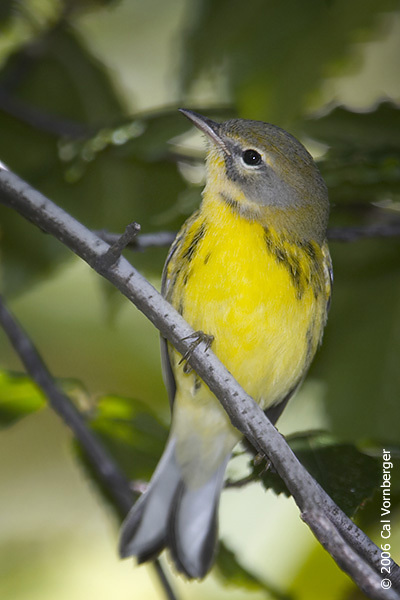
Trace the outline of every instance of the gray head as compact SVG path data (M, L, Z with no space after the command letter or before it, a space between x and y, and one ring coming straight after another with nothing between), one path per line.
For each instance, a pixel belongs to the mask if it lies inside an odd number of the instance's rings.
M257 219L276 217L287 228L299 231L307 237L312 237L321 242L325 237L329 208L327 188L311 155L299 141L281 128L264 122L240 119L234 119L218 123L191 111L181 110L206 135L210 141L207 163L208 171L207 183L215 189L219 189L242 213Z

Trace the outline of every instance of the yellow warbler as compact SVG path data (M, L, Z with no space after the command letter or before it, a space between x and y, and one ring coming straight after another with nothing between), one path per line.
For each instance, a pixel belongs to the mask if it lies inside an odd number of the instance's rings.
M329 207L326 187L312 158L299 141L280 128L263 122L239 119L218 123L189 110L181 110L208 138L207 177L201 206L184 224L169 252L164 269L162 293L194 329L204 333L216 354L241 385L261 406L274 423L302 381L321 340L330 300L332 273L326 235ZM217 539L217 513L225 469L233 448L241 438L215 396L172 346L163 341L164 374L173 407L171 431L166 448L147 490L134 506L123 525L120 548L122 556L135 555L140 562L153 558L167 546L178 570L191 578L203 577L213 564Z

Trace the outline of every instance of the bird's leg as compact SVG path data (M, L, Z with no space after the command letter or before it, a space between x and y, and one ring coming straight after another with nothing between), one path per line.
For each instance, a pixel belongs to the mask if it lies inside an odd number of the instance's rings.
M269 471L274 473L276 472L271 462L265 454L261 453L257 453L253 459L253 465L256 470L257 468L257 473L260 478Z
M263 453L258 452L255 456L254 455L253 462L254 466L258 466L262 464L262 462L267 461L266 455Z
M178 364L180 364L188 359L194 350L198 347L200 343L204 342L205 346L204 349L205 353L211 346L215 336L207 334L200 330L182 339L186 340L191 339L193 340L188 349L182 357ZM185 373L191 372L192 368L186 361L186 363L183 369Z
M247 452L253 455L251 461L254 469L257 469L257 473L261 475L262 474L269 470L274 470L271 462L266 454L262 452L258 452L248 441L245 437L243 443Z

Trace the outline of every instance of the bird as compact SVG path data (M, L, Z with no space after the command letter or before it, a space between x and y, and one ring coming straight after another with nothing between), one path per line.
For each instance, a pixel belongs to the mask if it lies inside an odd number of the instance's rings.
M189 109L179 109L205 136L208 144L206 163L206 180L200 207L187 219L169 250L162 276L162 294L195 330L193 345L205 341L244 389L260 406L274 424L302 382L321 341L329 310L332 282L332 265L326 238L329 208L327 187L311 155L297 139L283 129L266 122L237 118L218 123ZM122 525L119 550L121 557L135 556L139 563L154 559L166 547L177 570L189 579L202 579L213 566L218 542L218 511L226 467L235 446L242 438L218 400L185 359L170 343L161 339L163 373L172 408L171 428L166 447L147 489L134 505Z

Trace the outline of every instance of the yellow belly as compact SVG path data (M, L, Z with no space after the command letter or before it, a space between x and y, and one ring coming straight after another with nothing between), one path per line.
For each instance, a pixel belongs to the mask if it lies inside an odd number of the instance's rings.
M264 227L257 223L252 223L224 208L218 207L219 222L209 218L210 224L186 268L182 270L175 284L171 300L195 330L201 330L214 336L212 349L246 391L265 408L283 398L301 377L315 351L325 319L326 298L316 296L312 285L305 286L300 299L288 268L267 250ZM179 373L179 380L186 375Z
M270 251L275 247L274 232L267 241L265 228L257 222L250 222L220 203L207 206L205 221L201 211L186 224L167 265L165 293L167 298L193 327L213 336L212 349L241 385L264 409L282 400L301 380L311 361L319 342L326 317L327 290L323 282L323 267L315 269L318 261L312 261L307 253L296 247L291 267L281 254ZM170 348L170 359L177 386L172 429L178 440L177 449L178 459L189 480L206 459L210 469L218 464L239 438L219 403L194 372L186 368L176 350Z

